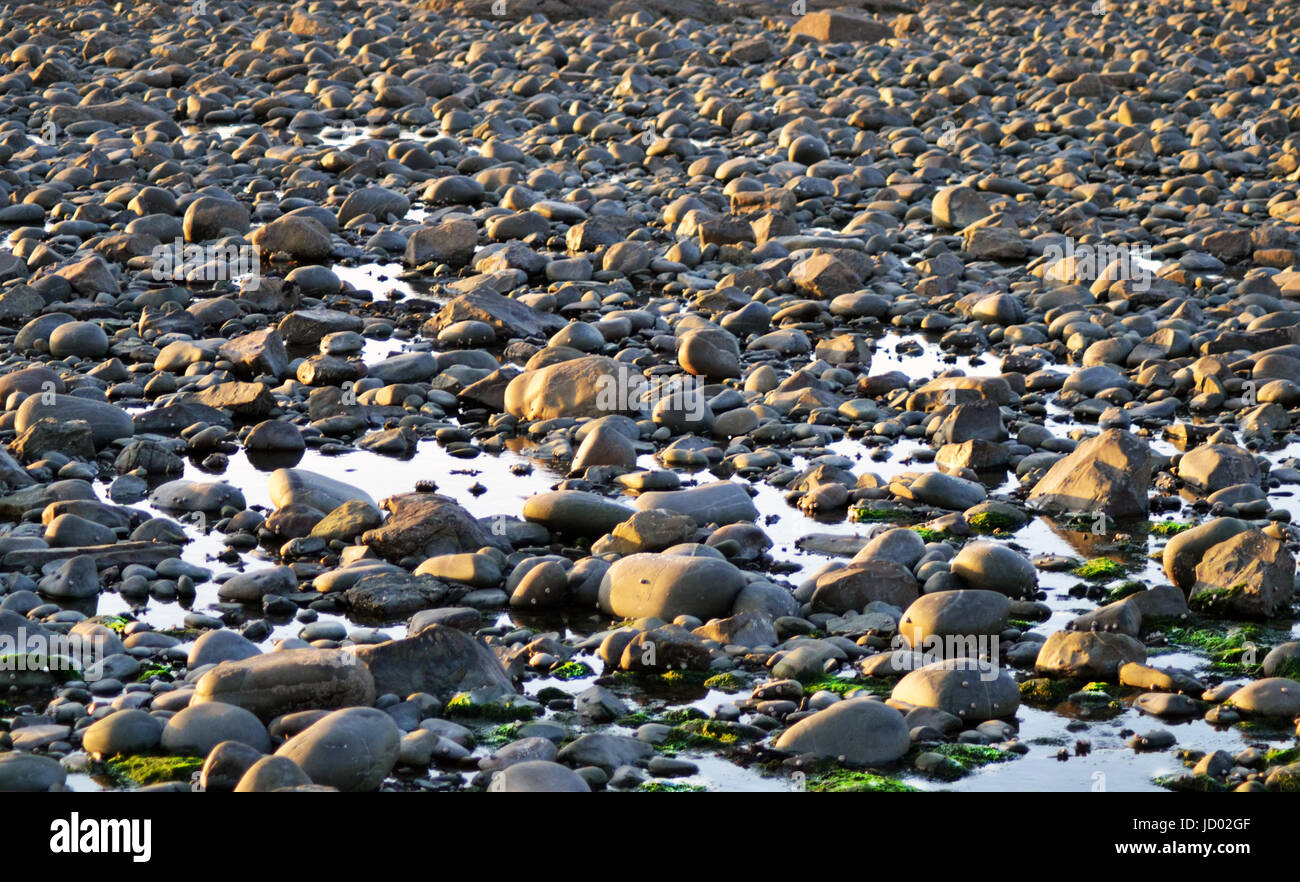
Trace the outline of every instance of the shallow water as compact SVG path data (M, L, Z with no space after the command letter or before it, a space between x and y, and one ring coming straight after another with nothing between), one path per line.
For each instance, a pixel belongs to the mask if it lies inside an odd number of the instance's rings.
M1022 705L1017 715L1021 740L1031 746L1027 756L985 767L954 783L935 782L918 775L905 775L907 782L923 789L982 790L1156 790L1151 777L1180 771L1183 767L1170 752L1136 753L1126 746L1119 730L1171 729L1181 746L1237 752L1249 744L1290 744L1291 738L1268 743L1233 728L1215 728L1199 719L1189 722L1159 721L1129 707L1107 721L1090 720L1083 731L1069 731L1072 716ZM566 477L563 473L511 450L464 460L452 457L432 439L423 439L410 459L397 460L358 450L330 455L310 448L296 465L364 488L377 500L411 490L417 480L433 479L442 493L454 497L476 517L519 513L527 496L547 490ZM773 558L795 568L783 577L795 585L832 558L796 547L796 541L811 532L865 536L877 525L852 523L842 517L813 519L787 504L780 489L759 481L751 485L759 511L777 518L765 528L774 541ZM972 363L967 356L945 354L926 334L890 331L877 344L872 373L898 369L914 377L926 377L957 368L968 374L997 374L997 362ZM679 754L699 764L700 773L673 783L705 786L713 790L789 790L791 780L735 764L708 751L688 750ZM1026 553L1085 558L1095 556L1097 537L1039 518L1006 539ZM133 607L116 594L101 594L99 614L133 613L157 628L180 627L188 609L203 611L218 600L216 582L201 583L191 607L151 600L144 609ZM258 467L241 451L230 455L228 467L218 477L187 461L184 477L199 480L226 480L240 487L250 506L272 509L266 487L272 466ZM1067 572L1040 572L1040 586L1053 613L1033 629L1045 635L1098 604L1067 593L1080 580ZM884 461L870 458L858 441L845 437L813 453L831 452L854 459L853 473L869 471L888 477L910 469L909 458L925 444L901 438ZM225 546L220 535L185 525L192 538L182 555L185 560L211 569L217 577L235 569L215 559ZM1151 657L1158 666L1183 668L1216 682L1222 679L1198 653L1180 651ZM1133 576L1153 585L1165 581L1160 566L1146 556L1129 553L1121 556ZM590 678L568 681L539 676L526 682L527 695L551 686L574 695L590 686ZM419 344L415 341L368 341L361 357L370 363ZM579 612L561 624L562 636L573 638L599 631L601 619ZM707 713L740 697L701 688L684 702ZM498 615L498 625L554 628L556 620L504 611ZM302 624L292 621L275 624L263 647L299 634ZM397 271L396 265L356 268L351 278L382 282L381 277ZM1091 754L1059 760L1056 752L1082 738L1091 743ZM1058 435L1071 425L1067 412L1053 406L1047 421ZM86 775L75 775L70 786L94 790L100 785ZM351 626L344 616L321 612L319 619ZM603 666L594 655L578 655L597 673ZM1148 556L1165 541L1153 536L1145 539ZM261 551L254 551L245 557L275 566ZM648 468L662 468L648 453L638 464ZM1009 492L1017 483L1009 475L996 492ZM401 624L381 629L392 637L403 636ZM682 477L715 481L706 470ZM1276 461L1295 452L1283 450L1267 454ZM152 509L145 501L136 505L162 517L169 513ZM1296 497L1279 498L1277 503L1295 507ZM792 466L801 468L808 458L796 454ZM528 472L514 475L510 468L528 464ZM1172 452L1172 445L1153 439L1153 445ZM478 496L469 490L475 484L487 488ZM610 726L609 731L631 734L624 727ZM106 496L107 485L97 484L98 492Z

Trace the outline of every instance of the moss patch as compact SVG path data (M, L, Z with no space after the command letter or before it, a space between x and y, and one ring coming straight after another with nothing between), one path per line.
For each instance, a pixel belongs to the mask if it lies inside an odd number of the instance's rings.
M450 700L446 707L447 717L458 717L505 721L530 720L537 711L534 705L517 702L510 698L505 698L483 703L474 702L469 693L459 693Z
M991 764L1007 762L1017 757L1015 754L989 746L960 743L920 744L909 751L908 760L914 767L922 754L939 754L949 761L926 770L930 776L947 781L957 780L977 769Z
M861 507L850 510L849 517L851 521L861 523L866 522L907 520L911 513L902 509Z
M120 635L124 631L130 620L120 616L107 617L102 620L102 624L106 627Z
M1156 785L1173 791L1186 792L1223 792L1228 789L1221 783L1206 775L1183 775L1175 775L1159 776L1152 779Z
M718 750L738 746L744 739L742 731L734 724L713 720L693 719L685 722L673 729L666 740L655 746L657 750L667 755L674 755L680 751L692 748Z
M1256 675L1260 672L1262 659L1271 644L1278 642L1280 633L1256 625L1246 624L1222 628L1204 627L1199 628L1171 627L1165 631L1166 640L1172 645L1197 649L1209 657L1211 669L1227 673Z
M1286 765L1300 761L1300 747L1292 747L1286 748L1274 749L1267 751L1264 758L1266 765L1270 766L1277 765Z
M645 792L706 792L707 788L703 785L699 785L664 781L646 781L641 784L638 789Z
M1276 666L1273 676L1286 678L1300 681L1300 657L1293 656L1286 658Z
M1123 577L1127 574L1125 568L1117 562L1109 558L1102 557L1090 560L1071 571L1073 575L1092 581L1112 581Z
M1019 684L1019 688L1021 699L1024 703L1041 707L1045 706L1050 707L1066 701L1070 695L1076 691L1074 685L1068 681L1059 681L1043 677L1027 679Z
M696 708L688 706L666 710L662 715L662 719L667 722L676 725L682 724L695 720L706 720L708 715Z
M1284 739L1295 734L1295 726L1276 718L1256 718L1252 719L1243 719L1232 726L1249 737L1260 740Z
M84 675L77 661L69 656L59 655L50 656L40 652L12 653L0 655L0 675L21 678L24 673L47 674L59 682L81 679Z
M1016 754L989 746L960 743L945 743L928 748L929 752L939 753L955 761L968 769L973 769L992 764L1006 762L1016 758Z
M988 533L1014 531L1021 525L1021 521L1004 513L995 511L980 511L966 520L975 531Z
M848 770L835 770L811 776L807 780L807 789L811 792L918 792L918 789L897 779L869 772Z
M1195 525L1189 522L1167 521L1148 521L1148 533L1160 536L1174 536L1191 528Z
M892 691L894 683L884 678L866 677L840 678L833 677L827 677L804 684L804 695L810 695L818 691L827 691L843 696L862 689L877 695L889 695Z
M564 663L553 669L550 673L552 676L565 681L585 678L591 676L595 673L589 666L582 662L578 661L570 661Z
M1145 586L1140 582L1132 580L1126 580L1108 591L1105 598L1105 603L1112 603L1141 592L1145 590Z
M512 722L495 727L481 734L478 739L480 743L493 747L499 747L516 740L518 729L518 723Z
M173 678L173 671L170 665L163 663L153 663L142 667L137 677L137 682L146 682L156 677L160 677L170 680Z
M201 770L205 758L192 756L147 756L139 755L126 757L118 756L105 760L102 764L105 772L115 781L124 786L145 786L156 783L189 779L194 772Z
M1228 612L1234 600L1246 591L1248 586L1244 583L1240 583L1224 588L1216 588L1204 589L1196 592L1189 597L1188 604L1189 608L1197 612L1212 615Z
M1300 792L1300 767L1289 765L1279 770L1276 770L1270 773L1266 782L1268 789L1277 792L1284 792L1293 793Z
M710 689L726 692L737 692L745 689L748 685L747 681L733 673L727 672L710 677L704 681L704 686Z

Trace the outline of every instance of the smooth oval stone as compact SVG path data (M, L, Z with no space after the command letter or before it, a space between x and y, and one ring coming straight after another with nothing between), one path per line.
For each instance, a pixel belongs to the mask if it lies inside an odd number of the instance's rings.
M315 784L330 786L346 792L362 792L376 790L396 764L399 754L401 733L391 717L382 711L367 707L348 707L329 714L290 739L276 751L275 756L288 758L297 764Z
M891 692L891 700L913 706L935 708L955 715L967 721L981 721L1012 716L1020 705L1019 689L1013 678L1005 671L992 664L967 658L959 658L933 662L904 676Z
M702 620L727 616L745 581L743 572L723 558L666 554L632 554L610 565L599 586L599 606L608 614L628 618L652 616L669 622L680 615L691 615Z
M14 427L20 434L39 420L48 418L63 422L80 420L90 424L93 442L97 448L105 446L116 439L134 436L134 425L131 415L116 405L76 396L51 393L30 395L17 409Z
M323 512L330 512L347 502L355 499L375 506L375 501L368 493L352 485L303 469L280 468L273 472L268 482L268 491L272 504L278 508L293 504L305 505Z
M513 764L495 774L488 788L488 792L525 793L537 793L590 792L591 788L582 776L560 763L542 760L533 760Z
M774 747L778 750L801 754L811 754L832 760L860 765L872 765L890 763L902 757L910 747L909 730L902 713L878 701L858 699L840 702L796 722L775 741Z
M206 757L217 744L227 741L239 742L264 753L271 749L270 737L262 723L249 711L243 708L218 702L208 702L187 707L169 719L162 732L161 741L163 747L171 753Z
M368 670L349 653L330 649L295 649L264 654L237 661L222 662L198 678L193 703L220 702L244 707L264 721L294 711L372 704L374 697L374 681Z

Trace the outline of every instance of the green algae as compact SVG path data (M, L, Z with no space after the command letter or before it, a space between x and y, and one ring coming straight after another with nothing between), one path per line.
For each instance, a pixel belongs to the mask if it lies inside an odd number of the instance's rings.
M892 691L894 684L889 680L883 678L869 677L856 677L848 678L827 677L804 684L804 692L807 696L819 691L826 691L845 696L859 690L864 690L875 695L889 695Z
M1121 578L1126 575L1126 570L1123 565L1109 558L1101 557L1090 560L1075 568L1071 571L1073 575L1092 581L1111 581Z
M849 517L851 521L859 523L883 521L895 521L906 520L911 513L904 510L889 508L874 508L863 507L850 510Z
M701 785L662 781L645 781L637 789L644 792L707 792L707 787Z
M582 662L578 661L570 661L562 664L551 670L550 675L559 679L567 681L589 677L594 675L594 671L589 666Z
M1171 627L1165 630L1166 641L1171 645L1199 650L1209 657L1211 669L1227 673L1253 675L1260 672L1262 659L1268 647L1287 637L1279 632L1252 624L1225 624L1219 627L1208 626L1196 627Z
M730 672L712 676L705 680L703 684L707 688L724 692L737 692L747 688L748 684L746 680Z
M1007 532L1014 531L1023 523L1019 520L1002 512L992 511L983 511L971 516L966 520L973 530L984 533Z
M1067 700L1076 690L1073 684L1068 681L1059 681L1044 677L1038 677L1025 680L1019 684L1019 690L1022 702L1035 706L1054 706Z
M504 698L482 703L475 702L469 693L460 693L452 697L446 707L447 717L457 717L492 720L505 722L531 719L537 713L534 705L517 702L510 698Z
M162 756L137 755L133 756L115 756L102 762L103 770L115 781L123 786L145 786L157 783L189 779L193 773L202 769L204 758L195 756Z
M898 779L870 772L844 769L840 769L809 776L806 781L807 790L811 792L830 792L835 793L856 792L919 792L917 788Z
M478 739L480 743L493 747L500 747L516 740L519 727L518 723L512 722L500 725L483 733Z
M1221 783L1207 775L1174 774L1154 777L1151 781L1158 786L1170 790L1180 792L1224 792L1228 789Z

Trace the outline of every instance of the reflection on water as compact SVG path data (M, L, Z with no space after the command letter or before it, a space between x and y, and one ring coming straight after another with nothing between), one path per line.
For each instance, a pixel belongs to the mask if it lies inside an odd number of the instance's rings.
M1176 724L1147 717L1128 707L1109 720L1090 719L1082 731L1071 731L1069 716L1022 706L1020 736L1031 748L1026 757L987 767L953 784L908 778L921 789L988 790L1152 790L1151 777L1183 770L1170 753L1144 754L1127 748L1122 730L1172 729L1182 745L1235 752L1262 739L1231 728L1219 729L1199 720ZM433 439L421 439L412 457L400 461L357 450L327 455L316 448L290 458L236 452L218 477L186 461L184 477L197 480L226 480L241 488L250 506L271 510L266 481L273 470L290 464L362 487L376 499L410 491L418 480L430 480L479 518L501 514L518 515L526 497L549 489L567 476L560 470L523 454L528 445L520 438L498 454L483 454L469 460L452 457ZM851 523L840 515L813 519L786 503L783 489L761 482L740 481L753 491L777 560L791 569L783 577L795 585L831 558L798 548L797 541L811 533L864 537L876 525ZM1138 531L1131 538L1137 545L1116 546L1114 535L1097 535L1038 517L1007 540L1028 554L1087 558L1108 555L1125 564L1132 576L1155 585L1165 581L1160 565L1149 557L1165 540ZM987 377L999 373L998 363L947 354L923 334L899 334L891 330L878 342L872 373L900 370L918 379L954 369ZM844 436L817 449L792 448L792 468L804 469L812 458L828 453L847 458L855 475L871 471L887 479L915 467L928 448L923 442L901 437L880 460L858 441ZM790 782L695 750L684 753L701 771L679 783L705 785L714 790L788 790ZM103 594L82 611L113 615L131 610L157 628L180 627L188 610L207 611L217 600L215 582L201 584L190 606L148 600L145 608L136 608L116 594ZM499 612L498 626L522 626L575 639L603 630L609 623L593 611L575 610L522 614L511 610ZM1081 580L1067 572L1041 572L1039 581L1052 615L1033 629L1046 635L1097 604L1068 593ZM709 713L737 697L701 687L665 686L661 694L649 690L639 701L687 704ZM223 575L233 568L218 559L225 548L223 536L185 525L193 540L184 548L183 559ZM398 278L399 264L335 269L350 283L379 293L389 283L406 297L417 292ZM1211 676L1205 657L1182 651L1153 656L1154 663ZM367 340L361 356L368 364L406 350L420 341ZM575 695L590 686L590 679L570 681L538 677L525 686L532 696L549 686ZM275 622L263 647L299 634L302 625L293 620ZM1046 425L1059 435L1076 426L1065 411L1049 404ZM1019 486L1014 474L986 475L993 495L1010 493ZM1059 761L1056 752L1082 738L1091 744L1092 753ZM97 783L85 775L72 775L70 787L96 790ZM253 567L274 565L270 556L258 550L247 555ZM716 476L705 470L682 474L688 481L715 481ZM599 673L603 664L592 653L575 656ZM648 469L662 468L652 454L643 454L637 464ZM1290 448L1265 454L1275 463L1298 452ZM1299 517L1294 495L1275 499ZM341 616L321 612L319 619L356 627ZM385 635L402 636L402 625L383 628ZM169 516L144 502L136 505L156 515ZM1173 445L1151 438L1161 452ZM487 489L478 496L469 489L476 484ZM97 491L106 499L106 484L96 484ZM616 725L608 731L632 732Z

